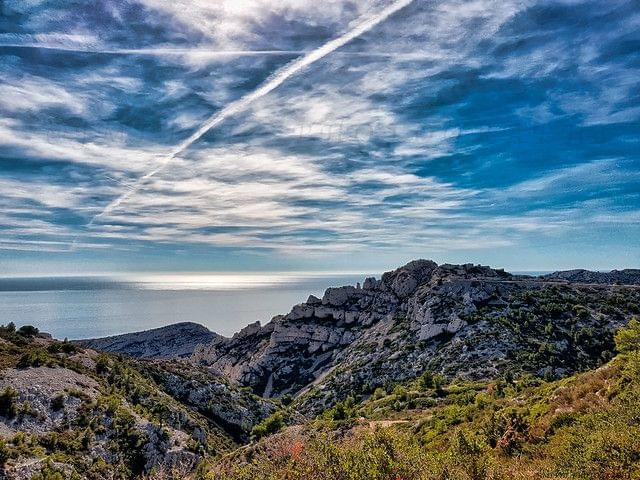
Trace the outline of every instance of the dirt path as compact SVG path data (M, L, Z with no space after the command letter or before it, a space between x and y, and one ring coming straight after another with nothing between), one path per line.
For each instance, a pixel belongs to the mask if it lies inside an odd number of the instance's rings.
M377 420L375 421L369 421L367 426L371 429L377 428L375 427L387 428L394 425L410 423L410 421L408 420Z

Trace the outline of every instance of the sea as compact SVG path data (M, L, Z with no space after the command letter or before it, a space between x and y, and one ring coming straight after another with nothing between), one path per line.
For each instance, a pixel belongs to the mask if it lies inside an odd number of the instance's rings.
M0 324L31 325L60 339L81 339L102 337L145 330L185 321L199 323L221 335L230 336L252 322L259 321L264 325L275 315L288 313L293 305L306 301L310 294L320 297L328 287L355 285L370 276L380 277L380 273L288 273L217 273L153 274L117 276L14 277L0 278ZM513 272L534 275L549 272Z
M186 321L199 323L222 335L229 336L251 323L259 321L264 325L275 315L288 313L293 305L306 301L310 293L320 297L328 287L356 284L368 276L375 276L379 278L379 274L361 274L315 273L266 273L166 274L117 276L0 278L0 324L32 325L60 339L76 339L93 338L134 332Z

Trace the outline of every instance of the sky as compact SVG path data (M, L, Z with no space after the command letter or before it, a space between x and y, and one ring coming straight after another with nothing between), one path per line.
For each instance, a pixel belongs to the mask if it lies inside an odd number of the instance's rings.
M414 258L432 258L439 262L487 264L519 271L582 267L598 269L640 267L640 7L637 1L525 0L357 0L218 0L0 0L0 275L148 271L384 271Z

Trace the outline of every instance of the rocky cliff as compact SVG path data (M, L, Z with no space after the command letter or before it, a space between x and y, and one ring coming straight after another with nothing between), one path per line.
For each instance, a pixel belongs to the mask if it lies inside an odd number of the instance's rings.
M518 276L484 266L472 265L439 265L429 260L418 260L383 275L381 279L367 278L362 285L327 289L322 299L311 296L305 303L294 306L288 314L275 317L267 325L252 324L230 338L217 338L207 346L199 346L191 359L265 397L296 394L303 410L318 411L350 395L370 392L374 389L418 376L427 370L442 373L450 377L489 378L501 375L507 371L526 371L555 378L596 364L612 356L612 331L629 320L640 304L639 271L628 271L622 276L556 274L545 277ZM612 278L625 280L629 285L609 285Z

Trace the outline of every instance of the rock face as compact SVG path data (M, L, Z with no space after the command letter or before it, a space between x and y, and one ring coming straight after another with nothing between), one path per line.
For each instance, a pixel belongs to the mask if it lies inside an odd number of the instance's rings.
M132 357L162 359L187 357L193 354L197 346L203 344L208 344L220 336L210 331L205 327L196 323L184 322L146 331L95 339L82 340L75 342L88 348L116 353L124 354Z
M28 402L31 414L8 419L4 422L0 422L0 435L8 436L19 431L42 434L59 427L65 420L74 419L78 416L78 409L81 403L79 399L66 393L70 391L81 391L93 400L99 396L99 385L95 380L87 376L68 369L41 366L37 368L21 369L10 368L3 371L0 375L0 391L11 387L19 394L16 400L21 403ZM51 404L51 399L58 397L61 399L60 404L54 408Z
M635 287L615 287L607 284L604 277L594 285L572 284L573 274L539 277L517 276L485 266L437 264L427 260L416 260L394 271L383 274L381 279L369 278L359 287L348 286L328 289L321 300L311 296L308 302L294 306L288 314L274 317L267 325L253 324L230 338L217 337L209 345L197 347L192 360L266 397L297 394L302 410L316 412L350 395L369 392L375 388L414 377L427 370L473 378L496 377L509 365L527 371L558 376L591 365L612 349L612 331L627 321L640 304L639 290ZM629 279L630 284L637 285L637 278L631 270L623 275L615 274L616 279Z
M202 414L220 426L237 441L246 442L253 427L276 410L276 405L269 401L233 387L229 382L211 374L204 369L181 362L170 363L164 362L147 362L145 366L145 372L172 397Z

